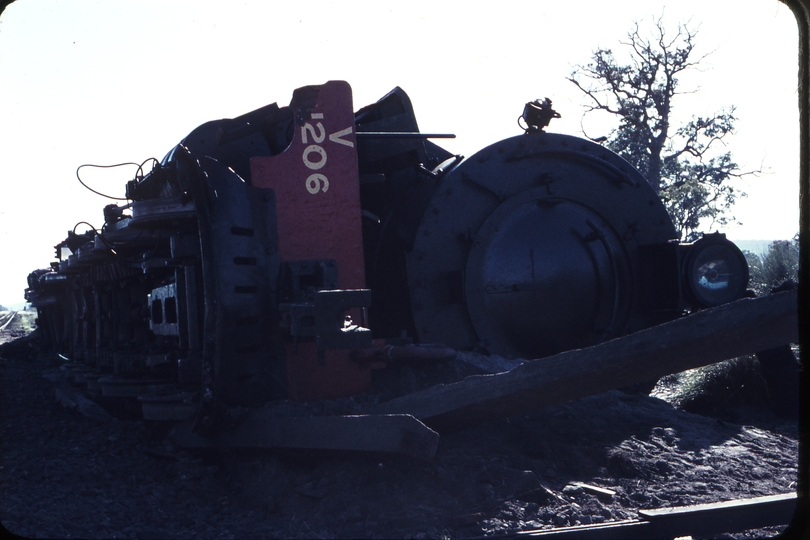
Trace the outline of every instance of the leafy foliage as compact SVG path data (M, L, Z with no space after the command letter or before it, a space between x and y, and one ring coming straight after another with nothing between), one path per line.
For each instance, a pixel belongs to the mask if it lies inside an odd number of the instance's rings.
M749 252L744 252L749 266L749 289L753 290L758 296L767 295L773 288L790 279L798 283L799 257L799 238L798 234L790 241L785 240L775 241L769 245L767 253L763 256Z
M674 376L677 381L677 390L672 399L677 407L692 413L707 415L722 415L734 406L766 405L769 400L767 386L762 376L759 363L755 356L749 355L682 372Z
M617 116L619 124L605 139L607 147L621 156L637 168L663 200L684 241L698 238L697 228L708 219L712 225L724 225L734 219L729 212L737 197L746 196L727 181L733 178L755 173L742 173L729 152L717 152L717 146L725 144L725 138L734 133L735 107L707 116L695 116L678 127L671 122L674 97L683 93L678 88L678 74L698 65L706 56L694 59L695 31L680 23L674 36L668 35L662 19L657 19L650 38L643 35L637 22L622 44L630 51L630 62L622 65L610 49L600 49L593 53L590 63L576 68L568 79L591 99L586 114L601 111Z

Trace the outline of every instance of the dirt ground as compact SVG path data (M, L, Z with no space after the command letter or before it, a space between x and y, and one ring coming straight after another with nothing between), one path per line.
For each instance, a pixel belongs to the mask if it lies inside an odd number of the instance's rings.
M450 434L442 434L434 462L420 462L390 457L276 454L207 455L186 452L171 444L167 427L124 416L94 419L57 403L53 386L61 360L39 352L34 339L22 338L31 330L34 314L22 312L0 335L0 372L0 521L9 532L29 538L464 538L635 518L638 510L793 492L797 489L798 432L796 422L779 418L761 408L735 409L733 416L702 416L682 411L663 399L615 391ZM768 528L718 538L749 538L776 535L782 528ZM576 481L609 489L615 494L597 496L576 485ZM677 378L669 378L655 393L668 397Z

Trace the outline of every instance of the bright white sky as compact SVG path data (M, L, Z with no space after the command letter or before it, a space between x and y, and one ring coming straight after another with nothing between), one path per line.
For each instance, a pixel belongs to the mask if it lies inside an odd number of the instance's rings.
M517 1L502 0L460 9L461 2L411 0L407 2L293 1L223 1L16 0L0 17L0 208L0 304L20 304L28 273L54 260L53 248L79 220L102 227L102 207L110 202L82 188L75 178L76 168L83 163L106 164L161 158L190 131L208 120L237 116L272 102L287 105L295 88L334 79L348 80L354 90L355 109L375 101L397 85L409 93L422 131L457 133L456 140L437 141L448 150L468 156L490 143L521 133L515 123L525 102L548 95L563 118L552 122L549 131L579 135L585 97L565 78L598 47L613 48L616 54L633 21L662 15L671 23L689 20L699 28L697 54L710 53L699 73L682 77L682 90L700 90L677 101L675 121L737 105L737 133L727 144L743 170L762 168L767 173L743 182L749 197L739 202L734 213L745 225L725 230L730 239L789 239L798 231L798 184L797 25L789 9L775 0ZM98 190L120 197L134 170L116 169L97 174L85 168L82 175Z

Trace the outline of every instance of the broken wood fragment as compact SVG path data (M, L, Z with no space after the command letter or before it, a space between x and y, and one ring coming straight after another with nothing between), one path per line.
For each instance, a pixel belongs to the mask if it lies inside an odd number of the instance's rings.
M83 395L78 390L65 386L55 386L55 392L56 400L64 407L78 410L83 415L94 420L106 422L114 420L114 417L109 414L105 409Z
M616 492L612 490L604 488L581 482L573 482L571 485L579 487L584 491L592 494L598 496L602 496L607 498L611 498L615 496Z

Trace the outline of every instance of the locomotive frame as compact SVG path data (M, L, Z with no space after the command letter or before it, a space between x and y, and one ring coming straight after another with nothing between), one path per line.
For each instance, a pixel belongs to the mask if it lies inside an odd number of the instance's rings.
M350 396L369 389L376 351L402 345L419 356L418 345L437 344L512 357L536 358L585 347L740 298L747 288L747 265L739 249L719 233L682 245L663 205L638 171L607 149L584 139L546 132L533 116L540 109L547 121L555 115L548 100L528 108L526 133L495 143L465 160L428 140L442 135L420 133L408 95L398 88L371 105L354 112L349 84L339 81L297 89L288 108L272 104L237 118L207 122L194 130L147 173L140 172L126 187L127 204L106 206L103 228L69 236L56 246L58 262L30 274L26 297L38 310L40 331L52 347L66 358L93 368L89 375L105 395L140 397L147 418L182 418L219 405L254 405L287 396L302 401Z

